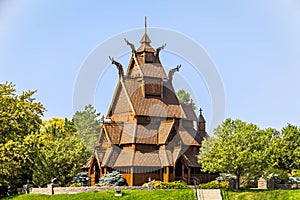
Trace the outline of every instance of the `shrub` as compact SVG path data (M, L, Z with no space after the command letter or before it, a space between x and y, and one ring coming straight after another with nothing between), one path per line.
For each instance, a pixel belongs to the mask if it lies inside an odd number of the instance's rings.
M151 182L153 186L154 189L186 189L190 187L185 183L180 181L169 182L165 182L153 180ZM145 183L141 186L144 187L148 187L148 183Z
M68 186L70 187L81 187L83 185L80 183L73 183Z
M165 182L153 180L150 182L153 184L153 188L156 189L188 189L189 187L186 183L179 181L169 182ZM147 183L144 183L142 187L146 187L148 186Z
M124 179L122 178L122 174L118 173L120 172L114 171L111 173L106 174L101 178L100 178L98 186L118 186L125 185L126 183Z
M225 181L229 181L233 179L236 179L237 177L235 175L223 173L220 173L220 176L216 178L216 180Z
M270 169L265 170L265 175L266 175L268 179L274 178L274 177L278 179L279 183L285 183L289 181L289 177L287 171L286 171L279 169L274 168L270 168Z
M79 183L81 187L81 185L87 185L87 183L90 179L88 175L88 172L79 172L81 173L77 173L75 177L74 177L72 182L75 184L75 183ZM80 186L76 186L74 187L78 187ZM72 183L71 185L73 185Z
M226 181L221 181L219 185L219 182L216 180L206 183L202 184L200 184L198 186L199 189L218 189L220 188L225 189L229 188L229 183Z
M298 169L293 169L291 173L291 176L296 177L300 177L300 170Z

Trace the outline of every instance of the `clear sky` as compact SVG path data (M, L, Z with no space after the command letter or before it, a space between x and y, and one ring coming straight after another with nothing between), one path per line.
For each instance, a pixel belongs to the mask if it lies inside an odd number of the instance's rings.
M82 65L86 59L95 48L108 39L123 32L135 29L143 28L144 15L148 17L148 26L174 30L189 37L199 44L207 53L215 65L222 79L226 97L226 113L224 117L237 118L258 124L261 128L272 127L279 129L289 123L300 125L300 94L299 90L300 82L300 4L299 0L198 1L103 1L91 0L87 1L55 0L50 1L38 0L0 0L0 82L10 81L16 84L19 92L23 90L38 90L36 97L47 109L44 118L59 117L71 117L73 113L73 94L75 82ZM93 103L99 112L106 115L118 77L116 69L110 65L99 82ZM203 107L205 114L210 124L212 108L209 91L205 87L205 81L199 79L199 86L192 85L198 107ZM189 65L183 60L165 52L160 56L166 67L174 67L178 64L183 64L182 73L192 73L184 70L184 65ZM130 54L118 58L126 68ZM137 46L139 41L131 41ZM181 85L175 85L177 89L181 89ZM120 45L125 45L124 41L120 41Z

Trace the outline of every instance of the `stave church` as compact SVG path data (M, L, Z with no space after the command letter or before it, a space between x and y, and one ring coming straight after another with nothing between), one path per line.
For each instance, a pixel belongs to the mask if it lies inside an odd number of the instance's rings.
M140 40L140 46L136 49L134 45L125 39L126 44L131 48L131 57L126 72L124 70L122 65L111 57L112 64L116 66L119 78L114 93L106 118L102 125L98 140L94 148L94 152L89 162L89 168L88 170L92 185L98 183L100 178L105 174L115 170L121 173L129 186L141 185L149 180L149 178L166 182L181 180L189 184L196 178L200 183L208 182L216 178L216 175L201 172L201 167L197 161L197 158L202 140L208 136L205 129L206 122L201 109L198 118L191 104L186 105L180 104L172 83L173 76L179 71L180 66L175 67L166 74L165 70L160 61L160 51L164 49L165 45L154 49L151 45L151 40L147 33L146 20L145 18L145 29L144 34Z

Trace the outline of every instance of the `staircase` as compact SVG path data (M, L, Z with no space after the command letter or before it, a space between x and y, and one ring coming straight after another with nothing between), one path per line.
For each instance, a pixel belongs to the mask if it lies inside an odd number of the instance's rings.
M220 189L197 189L197 199L200 200L222 200L221 191Z

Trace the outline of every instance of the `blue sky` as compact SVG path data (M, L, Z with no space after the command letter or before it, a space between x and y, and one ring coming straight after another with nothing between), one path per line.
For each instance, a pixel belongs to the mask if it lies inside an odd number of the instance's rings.
M274 127L279 129L289 123L300 125L300 94L298 89L300 85L300 2L296 0L206 1L191 1L187 2L177 1L122 1L84 1L56 0L50 1L26 0L0 0L0 82L10 81L16 84L19 92L23 90L38 90L36 97L48 110L45 114L45 118L58 117L71 117L73 113L72 102L74 86L78 74L85 60L97 46L113 36L126 31L142 28L145 14L148 19L148 26L174 30L188 36L204 48L218 70L223 82L226 98L226 112L225 117L237 118L257 124L261 127ZM118 78L115 68L109 67L99 82L93 104L102 114L106 114ZM194 90L197 102L204 110L210 124L212 108L209 92L204 80L199 79L199 87L192 86ZM189 65L183 60L165 52L160 56L165 66L173 67L177 64ZM127 66L130 54L120 57L123 66ZM185 75L189 73L188 66L182 71ZM131 41L137 46L139 41ZM124 45L124 41L120 41L120 45Z

